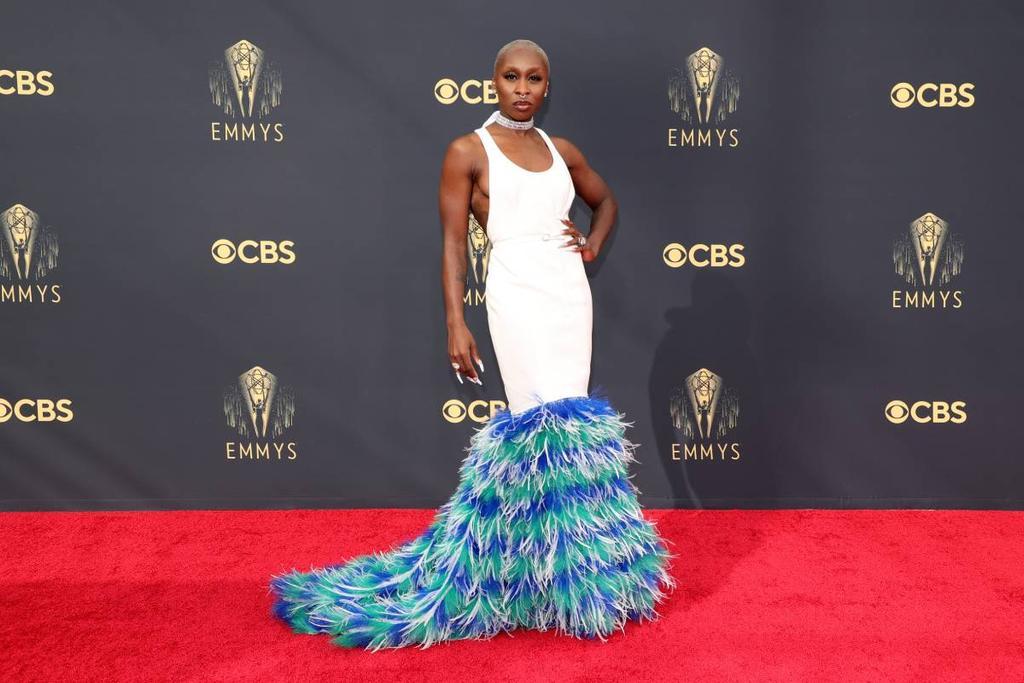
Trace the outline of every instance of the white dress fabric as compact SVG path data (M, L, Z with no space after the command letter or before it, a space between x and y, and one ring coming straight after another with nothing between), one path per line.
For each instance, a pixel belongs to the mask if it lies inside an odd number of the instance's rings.
M489 210L486 231L491 244L485 295L489 330L504 386L509 410L513 415L554 399L587 396L592 352L592 297L581 254L563 246L569 239L564 222L576 194L567 166L545 131L535 127L551 152L553 163L546 171L531 172L512 162L500 149L486 127L496 114L475 131L482 141L488 158Z

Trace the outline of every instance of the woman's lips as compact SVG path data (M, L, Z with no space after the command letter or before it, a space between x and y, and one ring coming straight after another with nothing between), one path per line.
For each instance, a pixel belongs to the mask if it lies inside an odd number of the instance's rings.
M527 109L532 105L527 101L518 101L513 104L513 108L520 109Z

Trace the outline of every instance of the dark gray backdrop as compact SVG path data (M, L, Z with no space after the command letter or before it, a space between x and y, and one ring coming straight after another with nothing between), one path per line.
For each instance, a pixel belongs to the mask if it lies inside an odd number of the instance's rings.
M18 2L5 5L0 70L51 71L52 95L0 95L3 210L20 203L35 211L60 241L59 266L43 280L61 285L61 303L0 302L0 399L70 399L72 422L0 422L0 509L437 506L451 494L474 422L442 420L445 401L504 398L481 304L467 314L486 361L485 387L457 384L448 367L440 281L439 170L446 143L480 125L494 105L438 102L434 83L490 78L495 51L510 39L527 36L544 46L552 61L551 96L537 123L549 133L572 140L613 188L621 207L614 237L590 272L595 304L593 381L631 421L640 462L631 469L645 505L659 507L1021 507L1020 227L1020 38L1024 14L1016 2L922 2L516 3L514 9L470 3L251 2ZM257 44L280 71L281 98L265 120L284 124L283 143L211 141L210 123L232 121L211 100L207 73L242 38ZM722 56L741 86L738 107L720 127L740 130L736 148L668 147L666 130L688 125L667 106L667 81L689 54L706 45ZM893 271L892 244L925 211L945 218L964 244L963 270L947 288L962 290L965 304L957 310L893 310L892 289L910 289ZM743 444L739 461L673 461L667 394L699 367L717 372L738 398L739 418L727 441ZM244 440L226 424L221 395L242 372L263 365L295 393L294 422L277 441L295 443L295 460L228 460L224 443ZM294 240L295 264L217 264L209 249L219 239ZM889 90L898 82L973 83L973 107L894 107ZM661 251L670 242L744 244L742 268L668 268ZM882 412L892 399L967 402L964 424L891 424ZM585 230L590 211L579 201L572 217Z

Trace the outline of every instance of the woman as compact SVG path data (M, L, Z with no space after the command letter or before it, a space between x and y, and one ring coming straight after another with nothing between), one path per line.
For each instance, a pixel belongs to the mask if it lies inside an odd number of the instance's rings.
M482 384L483 365L462 314L466 270L467 218L469 211L486 230L492 247L486 282L488 325L509 404L472 435L457 489L423 534L386 552L361 556L333 567L273 577L274 613L301 633L330 633L336 645L377 649L469 638L484 638L519 627L557 631L574 637L603 639L630 619L656 618L655 606L676 583L666 570L670 555L652 525L644 519L626 469L636 445L623 438L626 424L604 397L588 393L592 322L591 294L583 263L595 259L613 224L617 208L609 189L575 146L561 138L554 140L533 124L533 115L548 94L548 59L533 41L515 40L499 50L493 75L500 107L479 129L450 143L442 167L440 210L444 233L443 277L449 334L449 357L456 376ZM594 210L589 238L583 236L566 216L577 191Z

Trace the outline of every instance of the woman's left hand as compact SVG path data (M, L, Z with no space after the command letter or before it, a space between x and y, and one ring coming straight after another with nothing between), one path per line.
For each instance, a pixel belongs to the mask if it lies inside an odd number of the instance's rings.
M580 252L582 257L585 262L593 261L597 256L600 247L589 240L582 248L577 242L577 237L583 234L576 228L574 222L570 219L561 219L561 222L569 227L563 231L564 234L571 235L571 239L562 248Z

